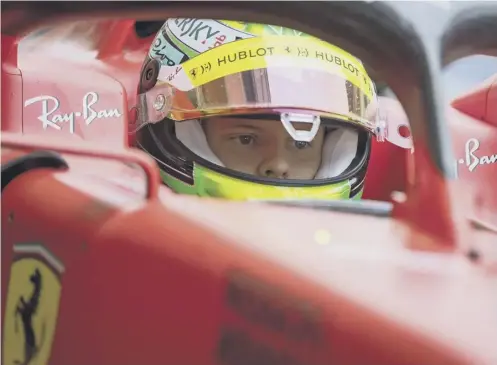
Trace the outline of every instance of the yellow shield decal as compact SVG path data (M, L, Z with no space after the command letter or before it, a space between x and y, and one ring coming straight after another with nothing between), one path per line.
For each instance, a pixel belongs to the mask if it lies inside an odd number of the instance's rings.
M45 365L49 362L52 344L55 332L61 292L61 284L59 276L51 267L39 259L31 257L24 257L12 263L5 311L4 316L2 365Z

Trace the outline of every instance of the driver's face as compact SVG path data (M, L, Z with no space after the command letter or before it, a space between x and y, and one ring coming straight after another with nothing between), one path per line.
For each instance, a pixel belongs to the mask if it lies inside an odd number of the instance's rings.
M289 179L313 179L321 163L321 158L324 135L324 127L320 128L314 139L309 143L295 141L288 133L280 122L269 120L226 118L219 119L213 118L203 124L208 143L214 153L226 167L241 172L263 177ZM295 129L307 129L308 126L302 123L293 123Z

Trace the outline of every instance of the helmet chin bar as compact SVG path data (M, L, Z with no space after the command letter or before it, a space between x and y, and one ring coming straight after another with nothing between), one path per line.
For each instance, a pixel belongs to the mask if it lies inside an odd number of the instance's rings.
M286 113L281 113L280 119L283 125L286 130L292 137L295 141L308 142L312 141L316 135L319 129L321 122L321 120L319 116L308 114ZM296 130L292 124L292 122L307 123L313 125L309 131L305 130Z

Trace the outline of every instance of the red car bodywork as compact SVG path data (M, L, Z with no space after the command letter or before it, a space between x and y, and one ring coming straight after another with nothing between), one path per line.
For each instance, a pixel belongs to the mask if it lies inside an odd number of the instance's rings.
M152 38L140 39L134 34L134 21L96 22L97 34L103 34L91 48L70 60L39 51L24 59L13 38L2 35L2 166L32 151L51 149L60 152L71 168L32 170L13 179L2 193L2 308L8 299L11 265L27 243L44 247L29 254L56 257L62 290L48 364L63 364L298 364L496 364L497 315L495 294L497 247L497 195L495 187L497 164L481 165L471 172L459 163L459 180L447 181L439 175L419 142L419 159L413 160L410 152L388 143L375 143L364 198L394 202L391 218L215 200L176 195L160 184L154 162L143 154L126 148L129 140L128 125L134 119L135 92L142 60ZM497 77L477 91L456 100L447 112L456 157L464 159L466 142L474 137L480 141L479 157L497 153ZM57 97L60 103L49 119L58 113L64 119L59 130L50 125L44 130L39 105L24 106L25 101L43 95ZM83 99L88 92L99 93L93 109L106 112L87 126L76 112L83 109ZM415 163L417 173L429 175L429 184L413 185L412 167ZM3 327L3 353L13 337ZM138 164L145 172L144 176L122 162ZM75 119L74 133L70 132L71 115ZM2 312L2 322L13 313ZM403 192L391 198L392 191Z

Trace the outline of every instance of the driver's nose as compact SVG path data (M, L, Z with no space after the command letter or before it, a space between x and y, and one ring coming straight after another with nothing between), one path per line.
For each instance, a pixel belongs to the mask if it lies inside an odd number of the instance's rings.
M276 154L276 155L269 157L262 162L259 167L258 172L260 176L264 177L282 179L287 179L289 175L289 170L290 166L289 161L285 158L284 154Z

